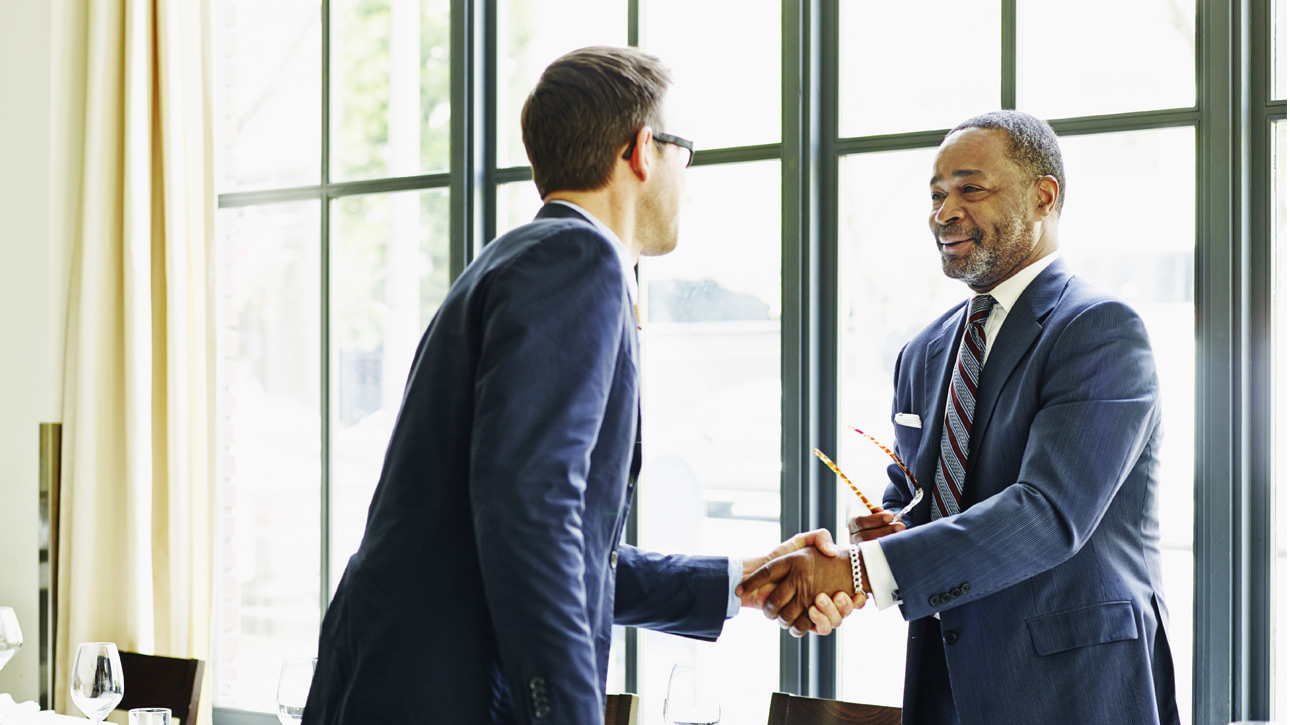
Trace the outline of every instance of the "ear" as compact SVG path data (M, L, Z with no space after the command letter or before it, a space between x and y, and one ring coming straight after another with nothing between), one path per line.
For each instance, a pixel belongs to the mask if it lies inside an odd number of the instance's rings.
M1039 218L1045 218L1056 213L1058 196L1060 191L1057 179L1051 175L1047 175L1038 179L1035 184L1035 199L1036 213Z
M644 126L637 132L634 143L629 154L625 157L632 171L640 181L645 182L651 173L653 160L648 151L652 141L652 127Z

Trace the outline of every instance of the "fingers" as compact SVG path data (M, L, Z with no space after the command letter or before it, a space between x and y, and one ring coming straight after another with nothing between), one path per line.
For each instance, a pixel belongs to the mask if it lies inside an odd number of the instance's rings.
M836 545L833 540L830 532L826 529L820 528L798 536L805 536L808 544L813 545L823 554L832 557L836 557L838 552Z
M805 612L790 626L780 621L781 627L785 627L793 638L800 638L804 636L809 632L814 631L814 626L813 621L808 614L809 610Z
M736 592L745 606L752 606L748 601L759 599L765 592L757 593L764 588L772 588L786 576L790 569L790 565L782 559L775 559L764 564L745 578L741 584L736 587Z
M792 623L804 612L807 603L802 603L794 585L786 581L772 591L766 598L762 608L763 614L769 619L779 618L783 623Z
M741 602L741 607L757 608L760 609L764 605L765 599L768 595L776 586L774 583L769 583L755 589L744 590L742 586L737 587L737 593Z
M905 526L903 522L895 520L894 514L886 511L873 514L868 514L855 517L848 522L851 543L858 543L875 539L905 530Z
M843 592L837 592L832 599L822 593L817 595L815 602L808 611L808 616L813 626L811 631L820 636L827 636L831 631L840 627L842 621L856 609L863 607L865 600L864 594L860 594L854 598Z
M810 608L809 612L817 634L824 636L841 625L842 621L853 609L850 597L844 594L836 600L821 592L816 597L814 605Z

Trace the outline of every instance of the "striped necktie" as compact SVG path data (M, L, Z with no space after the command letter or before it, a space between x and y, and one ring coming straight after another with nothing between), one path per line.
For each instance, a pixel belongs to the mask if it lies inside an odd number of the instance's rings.
M939 463L935 476L934 505L932 509L932 519L959 514L979 379L985 348L984 325L996 301L990 295L979 295L973 299L958 356L952 375L941 441Z

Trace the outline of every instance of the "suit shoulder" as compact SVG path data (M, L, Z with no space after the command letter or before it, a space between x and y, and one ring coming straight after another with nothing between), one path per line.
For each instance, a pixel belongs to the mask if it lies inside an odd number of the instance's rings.
M500 256L513 258L538 249L552 253L574 253L591 257L612 259L617 253L613 246L615 242L599 232L594 225L584 219L560 218L541 218L519 227L497 238L485 249L495 248Z
M1136 319L1141 318L1134 308L1125 300L1077 276L1072 275L1057 305L1057 310L1063 317L1078 317L1096 308L1099 314Z

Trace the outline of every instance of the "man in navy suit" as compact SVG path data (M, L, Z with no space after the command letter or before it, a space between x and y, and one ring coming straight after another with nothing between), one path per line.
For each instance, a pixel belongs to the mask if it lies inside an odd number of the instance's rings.
M970 119L952 130L938 149L932 176L930 224L946 275L968 284L975 296L944 314L905 345L896 362L893 410L897 455L910 466L925 495L901 522L893 518L915 497L911 481L893 465L882 514L859 516L848 524L864 586L880 608L896 603L909 624L903 722L932 725L1017 723L1146 725L1179 722L1161 579L1157 504L1161 416L1155 364L1143 322L1129 306L1076 278L1057 255L1059 221L1066 183L1057 137L1045 122L1022 113L1004 110ZM793 619L810 601L794 589L845 579L845 557L824 561L803 551L770 563L744 585L790 577L765 600L768 614Z
M769 558L804 547L835 554L827 530L798 535L764 557L748 560L651 554L620 543L639 465L638 325L633 267L639 254L666 254L675 246L684 172L693 154L690 141L663 132L668 73L655 58L630 48L588 48L568 54L548 67L522 110L523 136L544 205L534 221L492 241L455 282L420 342L358 552L351 558L321 627L317 668L303 720L311 725L383 723L602 723L612 623L624 624L712 640L741 605L734 585ZM794 630L827 633L855 603L843 594L825 615L799 619Z

